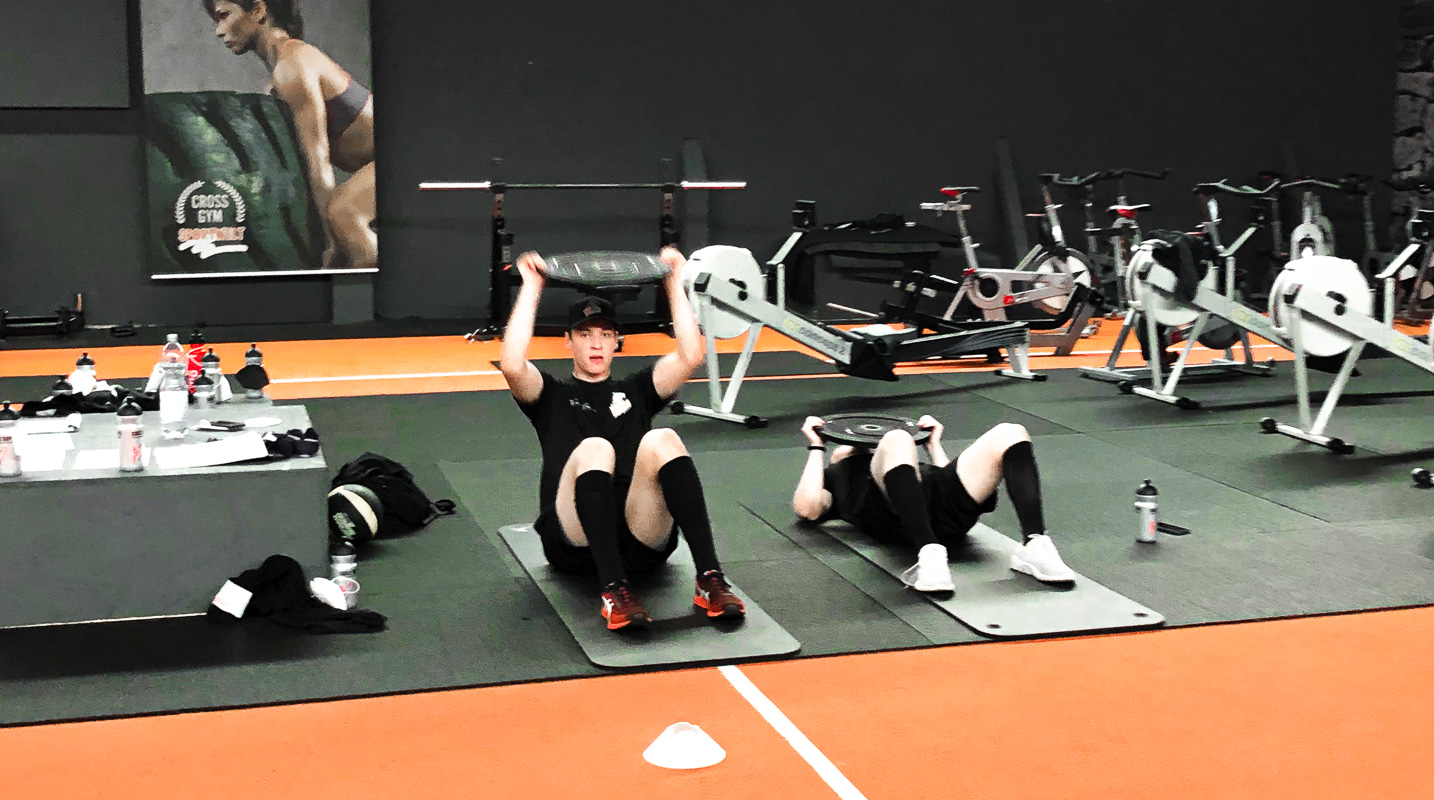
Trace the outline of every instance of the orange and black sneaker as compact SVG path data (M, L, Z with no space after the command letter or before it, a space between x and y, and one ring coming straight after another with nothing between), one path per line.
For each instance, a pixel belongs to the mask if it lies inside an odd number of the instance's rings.
M743 616L745 612L744 603L732 590L721 571L711 570L698 576L696 580L696 588L693 602L695 606L704 610L709 618L734 618Z
M650 621L650 616L647 610L636 597L625 579L607 585L601 595L602 606L601 613L606 621L609 630L617 630L629 627L638 628L646 627Z

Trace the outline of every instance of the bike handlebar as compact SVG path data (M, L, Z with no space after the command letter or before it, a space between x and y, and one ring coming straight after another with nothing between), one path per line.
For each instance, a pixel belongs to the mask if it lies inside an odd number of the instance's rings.
M1383 180L1383 184L1396 191L1413 191L1422 194L1429 194L1434 193L1434 183L1430 183L1427 178L1414 178L1400 181Z
M1158 173L1127 168L1121 168L1095 172L1085 176L1064 178L1059 173L1044 173L1039 176L1043 183L1069 188L1086 188L1105 181L1122 179L1128 176L1140 177L1155 180L1163 180L1170 175L1170 169L1166 168Z
M1152 172L1127 168L1109 170L1104 173L1105 179L1119 179L1128 176L1140 177L1155 180L1163 180L1169 177L1171 171L1168 167L1158 172Z
M1282 183L1281 187L1290 188L1302 186L1311 186L1325 189L1342 190L1346 187L1340 182L1323 178L1305 177L1298 179Z
M1211 196L1222 193L1246 197L1263 197L1270 196L1285 185L1278 182L1274 182L1263 188L1256 188L1246 185L1238 187L1231 186L1222 179L1220 181L1200 183L1195 186L1193 193L1204 196Z

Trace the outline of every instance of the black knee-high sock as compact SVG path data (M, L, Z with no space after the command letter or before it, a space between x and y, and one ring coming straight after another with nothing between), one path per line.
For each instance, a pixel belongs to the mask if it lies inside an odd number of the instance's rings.
M1024 540L1029 540L1030 536L1047 533L1044 520L1039 476L1032 443L1028 441L1021 441L1009 447L1003 455L1003 475L1007 490L1018 518Z
M624 578L625 571L616 537L616 505L612 475L602 470L589 470L577 476L574 489L576 510L596 566L600 583L604 586Z
M902 464L888 470L881 480L891 507L901 521L909 539L918 547L938 542L931 527L925 496L915 466Z
M667 508L686 539L699 575L712 570L720 570L701 481L690 456L680 456L669 461L658 470L657 479L662 490Z

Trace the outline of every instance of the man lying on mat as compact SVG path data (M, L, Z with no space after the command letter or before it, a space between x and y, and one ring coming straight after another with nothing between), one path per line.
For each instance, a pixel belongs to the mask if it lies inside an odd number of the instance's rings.
M1003 480L1021 525L1025 545L1012 556L1010 567L1048 583L1072 583L1076 575L1061 559L1045 527L1038 472L1030 436L1022 425L1003 423L992 427L951 461L940 444L944 426L928 414L917 423L932 432L926 446L931 463L920 463L914 438L905 429L887 432L874 449L840 446L832 454L830 466L825 464L825 446L815 430L823 420L809 416L801 429L810 443L808 458L792 499L795 512L803 519L819 523L831 519L842 519L877 539L919 547L917 563L900 577L907 586L923 592L945 592L954 590L947 550L959 550L967 544L967 534L981 515L995 509L997 485Z
M538 253L525 253L515 263L523 281L502 341L500 367L515 399L537 432L543 459L539 491L540 513L535 525L550 565L563 572L596 573L601 584L601 611L609 629L645 626L651 618L628 584L626 573L652 570L664 564L677 545L676 527L686 539L697 569L694 603L711 617L741 617L746 611L721 572L699 475L678 434L668 428L651 429L652 419L680 389L704 357L704 345L679 276L686 259L674 248L665 248L659 257L671 269L665 281L676 348L632 377L612 380L611 364L619 342L612 303L592 296L571 306L565 342L573 357L572 378L558 378L539 369L526 358L545 278L545 265Z

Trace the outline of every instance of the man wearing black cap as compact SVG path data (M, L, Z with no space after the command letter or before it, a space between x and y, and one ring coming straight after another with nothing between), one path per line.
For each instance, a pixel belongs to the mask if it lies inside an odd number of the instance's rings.
M670 271L664 280L676 345L673 351L634 375L618 380L611 378L611 362L619 344L613 304L597 296L581 299L569 309L566 344L573 356L572 378L558 378L539 369L526 358L540 296L545 284L544 262L535 252L524 253L515 264L523 280L502 343L500 367L515 399L537 432L543 459L537 529L550 564L561 571L596 573L602 586L601 611L609 629L646 626L651 617L628 585L626 574L659 568L677 546L676 528L685 536L697 567L694 603L712 618L741 616L746 609L720 572L700 479L682 441L671 428L651 429L652 419L680 389L704 357L704 345L679 277L686 258L669 246L659 256Z

